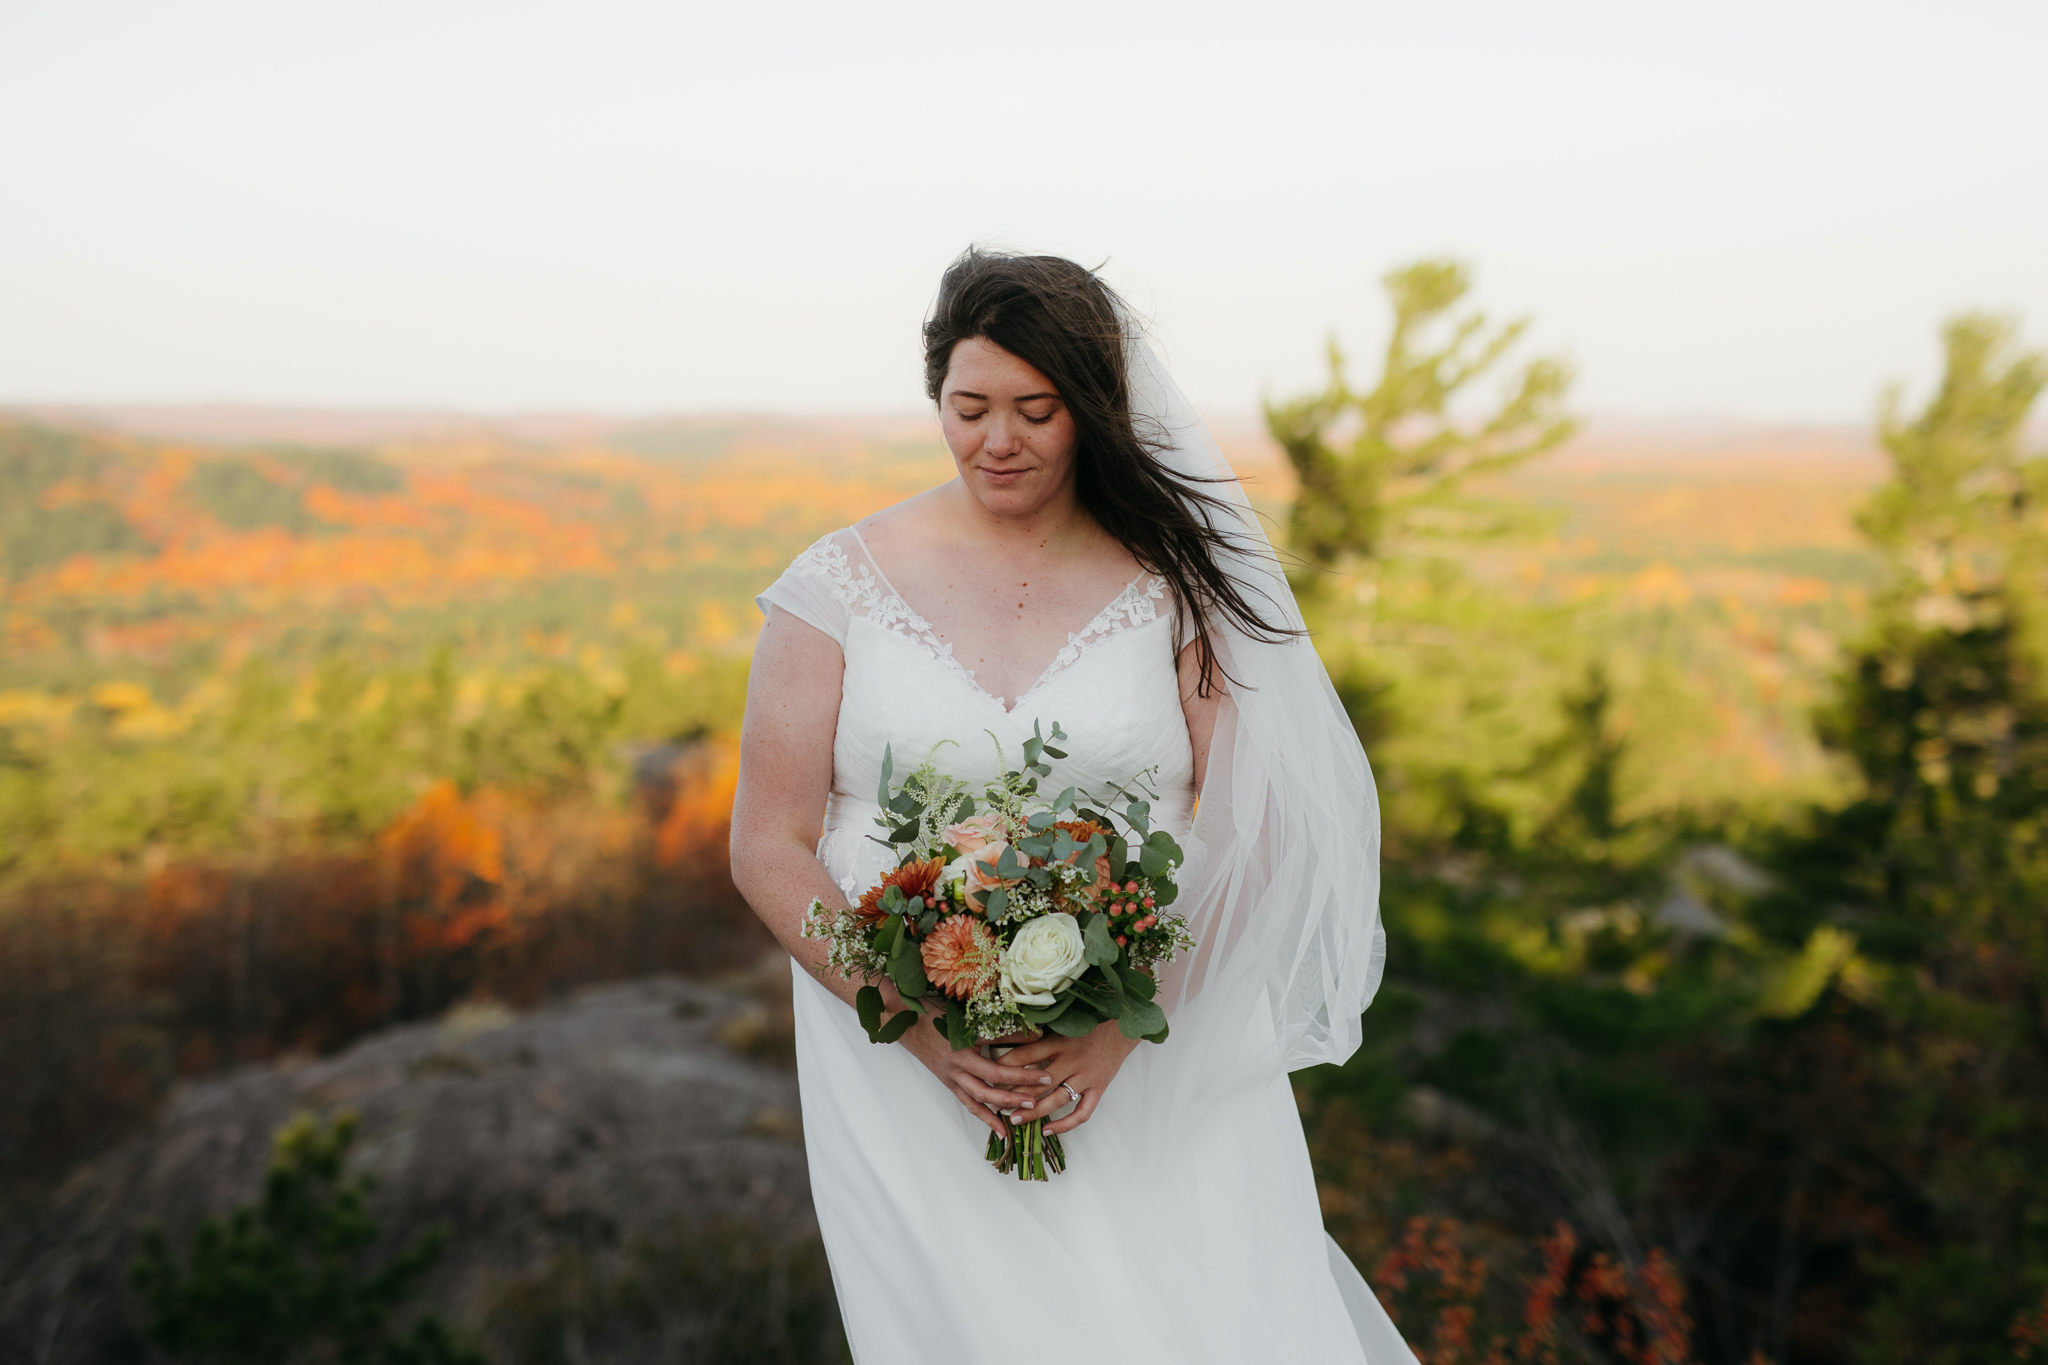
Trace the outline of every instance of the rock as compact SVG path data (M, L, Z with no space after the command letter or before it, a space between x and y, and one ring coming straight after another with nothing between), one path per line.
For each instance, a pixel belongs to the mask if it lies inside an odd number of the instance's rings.
M496 1288L515 1275L533 1275L564 1254L604 1256L631 1238L685 1223L743 1226L770 1240L815 1236L793 1071L763 1060L762 1005L749 990L659 978L587 990L562 1003L519 1017L494 1004L462 1006L440 1022L391 1028L328 1058L246 1068L224 1078L184 1085L147 1134L75 1170L40 1208L1 1229L0 1361L108 1362L140 1359L143 1314L126 1281L141 1224L160 1222L181 1256L198 1222L255 1199L276 1129L301 1110L324 1116L352 1108L361 1118L351 1164L379 1180L373 1204L389 1251L428 1224L445 1223L453 1237L421 1299L453 1322L475 1322ZM748 1057L718 1042L721 1032L746 1034Z

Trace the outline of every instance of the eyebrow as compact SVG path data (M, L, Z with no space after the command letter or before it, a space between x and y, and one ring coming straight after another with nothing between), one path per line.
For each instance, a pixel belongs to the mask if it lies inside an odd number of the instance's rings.
M1055 392L1047 391L1022 396L1012 401L1019 403L1048 399L1060 401L1060 396ZM990 401L985 394L956 389L949 392L948 396L972 399L984 402Z

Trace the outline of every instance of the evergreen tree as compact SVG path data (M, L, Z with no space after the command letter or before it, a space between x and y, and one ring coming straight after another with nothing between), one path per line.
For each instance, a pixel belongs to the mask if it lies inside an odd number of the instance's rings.
M132 1279L151 1310L150 1340L174 1359L272 1365L313 1358L395 1365L482 1365L482 1357L456 1344L439 1318L423 1315L408 1334L395 1335L391 1320L441 1253L447 1234L437 1228L417 1238L379 1269L362 1274L357 1266L378 1238L378 1225L367 1211L370 1177L344 1181L343 1167L357 1124L347 1113L325 1127L303 1114L279 1131L261 1199L234 1211L225 1225L209 1219L199 1227L186 1265L179 1265L160 1229L147 1228Z
M1483 313L1452 314L1471 289L1470 271L1456 260L1424 260L1393 270L1382 279L1395 315L1381 377L1370 391L1354 391L1345 375L1345 356L1333 338L1328 345L1330 380L1323 392L1264 408L1268 429L1296 470L1301 486L1289 520L1289 550L1319 569L1346 557L1379 558L1391 543L1411 536L1484 534L1510 516L1505 509L1469 499L1463 485L1474 476L1499 473L1554 448L1570 436L1576 424L1561 411L1572 378L1570 366L1554 358L1538 358L1519 368L1500 402L1484 417L1462 420L1454 410L1461 395L1498 369L1529 326L1525 318L1491 330ZM1340 432L1355 424L1355 433L1339 448Z
M1924 411L1907 418L1889 396L1880 429L1893 472L1860 519L1891 565L1866 641L1853 652L1835 703L1820 719L1824 738L1853 762L1862 780L1858 799L1821 819L1784 861L1795 892L1777 905L1775 931L1789 939L1831 931L1849 937L1875 974L1829 986L1832 1008L1816 1010L1744 1058L1746 1066L1810 1084L1836 1101L1813 1109L1788 1101L1810 1129L1773 1139L1781 1150L1806 1152L1784 1171L1788 1196L1861 1210L1833 1227L1780 1227L1820 1274L1820 1297L1852 1295L1866 1304L1859 1355L1868 1362L1973 1362L2011 1359L2008 1329L2048 1286L2048 1023L2048 674L2043 671L2043 517L2048 465L2022 448L2027 417L2048 379L2048 361L2016 349L2010 324L1966 315L1946 328L1946 374Z

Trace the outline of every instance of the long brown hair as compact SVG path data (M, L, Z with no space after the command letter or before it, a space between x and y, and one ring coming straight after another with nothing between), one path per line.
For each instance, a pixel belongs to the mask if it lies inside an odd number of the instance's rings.
M1149 571L1165 579L1197 640L1201 695L1208 695L1221 668L1211 639L1212 619L1220 614L1256 640L1277 641L1299 633L1265 620L1219 563L1219 554L1238 549L1231 530L1239 515L1232 506L1200 486L1209 481L1178 473L1162 464L1156 453L1170 444L1165 433L1140 432L1131 411L1125 318L1130 312L1094 273L1066 258L1011 254L970 248L948 266L924 329L926 393L938 403L953 349L962 340L982 337L1031 364L1051 381L1073 419L1077 432L1076 491L1081 505Z

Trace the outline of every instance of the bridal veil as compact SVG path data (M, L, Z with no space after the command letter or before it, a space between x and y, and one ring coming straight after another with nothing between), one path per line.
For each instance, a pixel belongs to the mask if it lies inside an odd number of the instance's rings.
M1251 637L1219 612L1211 627L1219 658L1232 682L1214 737L1194 825L1181 909L1201 947L1172 983L1171 1009L1216 991L1268 1012L1284 1070L1345 1061L1361 1042L1361 1014L1376 993L1384 968L1385 940L1379 913L1380 818L1371 766L1318 656L1304 633L1277 642ZM1265 619L1299 632L1305 624L1278 558L1220 448L1137 327L1125 317L1132 412L1141 435L1159 444L1159 460L1180 475L1204 481L1237 524L1221 526L1236 546L1222 565Z

